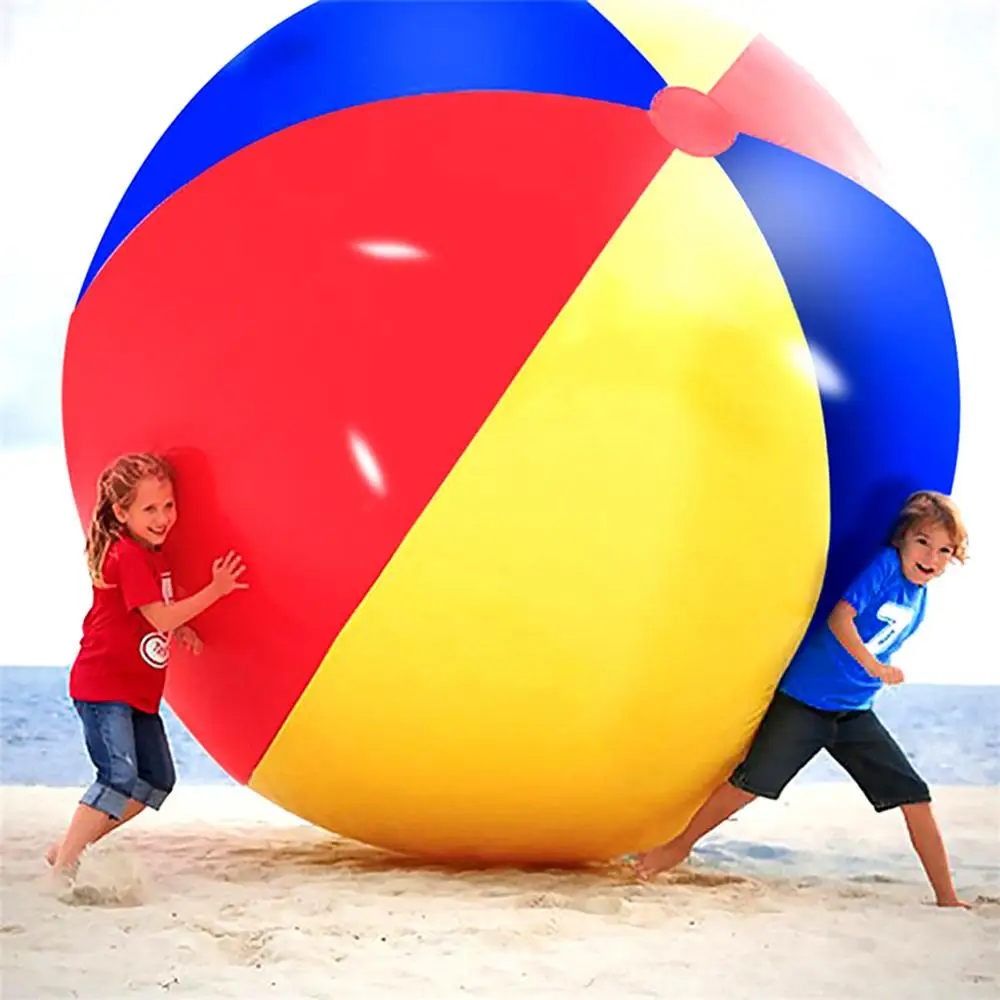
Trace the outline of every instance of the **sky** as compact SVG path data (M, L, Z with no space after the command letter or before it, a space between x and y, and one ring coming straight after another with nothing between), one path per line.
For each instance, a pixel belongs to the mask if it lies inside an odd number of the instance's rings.
M107 221L146 154L190 97L235 54L274 24L307 4L290 0L0 0L0 257L0 664L65 665L74 655L91 593L82 554L82 535L69 488L61 444L60 383L65 332L80 285ZM992 632L1000 591L993 568L1000 562L1000 523L995 512L1000 404L995 296L1000 274L1000 187L990 176L1000 176L1000 0L693 0L698 5L758 28L825 86L844 107L879 155L890 179L890 202L924 233L936 252L947 286L956 328L962 379L962 434L954 495L969 522L973 559L936 582L931 614L898 660L913 681L1000 684L1000 651Z

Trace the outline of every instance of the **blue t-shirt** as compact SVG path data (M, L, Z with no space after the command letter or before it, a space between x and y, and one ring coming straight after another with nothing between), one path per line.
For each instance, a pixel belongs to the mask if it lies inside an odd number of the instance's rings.
M903 574L898 551L893 547L886 547L852 582L842 598L856 610L855 625L865 646L880 663L889 664L893 654L924 620L927 587L908 581ZM835 711L868 709L883 682L870 675L843 646L825 622L808 635L792 659L779 685L779 690L815 708Z

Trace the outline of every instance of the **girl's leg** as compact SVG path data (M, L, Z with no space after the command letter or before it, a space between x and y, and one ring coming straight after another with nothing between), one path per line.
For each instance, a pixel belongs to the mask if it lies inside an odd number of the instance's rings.
M127 705L116 703L77 703L76 707L82 721L87 748L97 771L96 780L84 793L53 859L53 866L60 871L70 872L75 870L81 854L87 847L124 821L134 786L137 780L135 738L132 723L132 709Z
M126 802L119 819L83 802L78 808L63 840L50 846L46 854L47 863L59 869L73 869L83 851L139 814L147 805L158 809L175 784L175 773L171 753L161 718L126 706L105 707L96 713L104 718L103 736L99 725L94 725L91 717L96 714L85 709L81 713L90 724L88 747L99 770L112 771L115 758L133 760L134 776L121 774L117 775L119 786L130 784L132 797ZM108 717L114 720L114 725L109 724Z
M120 819L114 819L102 813L108 821L104 830L99 832L89 844L95 843L136 816L145 808L145 804L130 798ZM51 866L55 866L63 840L53 842L46 853L46 861Z
M70 872L74 871L84 850L91 844L106 834L117 821L112 817L96 808L81 802L77 807L66 833L59 845L52 863L53 867L60 871Z
M163 723L160 715L133 710L133 729L135 736L137 771L138 776L133 793L134 798L156 811L174 788L176 775L171 751Z
M959 898L953 880L946 849L931 804L927 802L901 806L911 841L934 891L938 906L969 908L969 904Z

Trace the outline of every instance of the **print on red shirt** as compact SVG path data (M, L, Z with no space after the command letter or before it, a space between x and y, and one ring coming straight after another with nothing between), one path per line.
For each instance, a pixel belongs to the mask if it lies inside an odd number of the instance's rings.
M105 558L103 575L106 586L93 588L93 605L84 620L80 650L70 672L70 696L76 700L125 703L142 711L154 713L159 710L163 692L168 655L169 636L155 630L138 609L145 605L173 600L172 576L162 552L146 547L128 536L112 543Z

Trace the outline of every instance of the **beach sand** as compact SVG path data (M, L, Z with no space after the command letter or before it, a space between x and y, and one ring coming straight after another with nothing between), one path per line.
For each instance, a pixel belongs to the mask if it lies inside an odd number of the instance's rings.
M1 791L2 867L0 930L3 1000L232 997L335 998L668 997L674 1000L803 1000L807 998L936 1000L1000 996L1000 788L936 788L937 807L962 895L979 903L971 913L934 908L898 812L876 816L853 785L800 785L778 803L756 803L711 836L688 867L643 886L612 865L583 871L453 871L389 856L305 825L244 789L232 786L179 788L160 814L146 814L85 857L74 891L55 892L47 883L41 854L66 821L80 790L5 786Z

